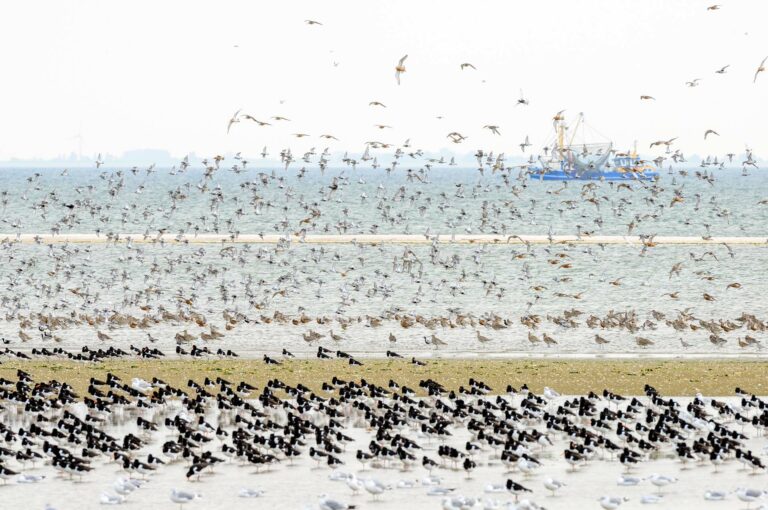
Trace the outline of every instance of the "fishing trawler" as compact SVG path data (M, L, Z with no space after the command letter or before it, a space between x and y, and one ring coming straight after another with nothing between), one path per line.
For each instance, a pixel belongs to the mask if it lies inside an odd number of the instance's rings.
M531 179L550 181L587 180L621 181L628 180L652 180L658 178L658 173L646 162L639 157L635 146L631 152L615 152L611 140L597 143L585 140L586 135L591 134L595 137L605 138L585 123L583 113L580 113L573 126L568 126L563 116L559 114L554 117L555 136L544 148L544 157L538 156L540 167L530 168L529 173Z

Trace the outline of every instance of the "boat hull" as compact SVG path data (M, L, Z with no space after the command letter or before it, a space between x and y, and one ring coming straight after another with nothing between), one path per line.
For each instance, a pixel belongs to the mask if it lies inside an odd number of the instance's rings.
M531 180L554 181L593 181L597 180L602 181L647 181L656 179L660 175L656 172L644 172L640 173L607 171L597 172L591 172L578 175L560 170L553 170L548 172L534 171L528 175Z

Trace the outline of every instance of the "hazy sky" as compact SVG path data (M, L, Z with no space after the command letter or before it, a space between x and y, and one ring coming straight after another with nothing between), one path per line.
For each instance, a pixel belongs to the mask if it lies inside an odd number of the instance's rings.
M705 1L375 1L130 1L43 0L7 3L0 38L3 75L0 88L0 159L50 157L79 150L77 134L81 132L84 153L116 153L135 148L161 148L178 155L222 153L228 151L258 152L264 144L276 149L290 145L296 152L312 146L359 151L366 140L400 143L410 137L414 146L432 150L448 147L464 152L480 148L519 153L518 144L529 134L535 149L550 137L553 113L564 108L569 119L584 111L588 122L624 149L635 139L646 156L662 151L647 149L650 141L678 136L677 146L687 153L718 154L743 151L746 143L758 154L768 154L768 71L752 84L754 72L768 52L768 1L724 0L720 10L707 12ZM238 108L274 125L263 128L245 120L226 133L227 120ZM407 52L406 71L398 87L393 71L397 60ZM455 130L469 138L456 147L445 136ZM531 105L515 107L521 88ZM329 144L317 136L328 132L341 140ZM502 137L481 128L487 124L499 125ZM704 130L711 128L721 133L703 141ZM684 82L700 77L700 86L689 89ZM292 122L271 122L273 115L287 116ZM478 70L459 70L463 62L471 62ZM291 133L308 133L313 137L296 140ZM640 94L654 95L657 101L640 101ZM388 108L367 106L373 100L382 101ZM305 18L321 21L322 26L304 24ZM715 74L716 69L729 64L726 74ZM391 125L392 129L375 129L376 123Z

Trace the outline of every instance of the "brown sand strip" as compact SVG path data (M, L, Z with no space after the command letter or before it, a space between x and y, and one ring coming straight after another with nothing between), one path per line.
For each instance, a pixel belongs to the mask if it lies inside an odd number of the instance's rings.
M286 362L279 366L267 365L258 360L187 360L159 361L122 360L91 364L51 360L5 361L0 364L0 377L15 379L17 369L25 370L38 380L56 379L71 384L79 394L84 395L91 377L103 379L109 371L130 383L130 378L139 377L149 381L154 376L176 386L184 387L190 378L200 382L207 376L215 379L218 375L232 382L246 381L260 388L270 379L277 378L293 386L299 382L318 391L323 382L329 382L334 375L346 380L363 378L377 384L386 385L391 378L418 391L419 380L432 378L450 389L457 389L472 377L485 382L497 392L504 392L508 383L516 387L526 382L533 391L540 392L546 384L564 394L582 394L591 390L598 392L605 388L615 392L634 395L642 394L644 384L651 384L662 394L672 396L694 395L697 391L710 396L733 396L736 386L763 396L768 393L768 361L704 360L563 360L429 360L426 367L417 367L407 361L365 360L363 367L353 367L341 361L299 360Z

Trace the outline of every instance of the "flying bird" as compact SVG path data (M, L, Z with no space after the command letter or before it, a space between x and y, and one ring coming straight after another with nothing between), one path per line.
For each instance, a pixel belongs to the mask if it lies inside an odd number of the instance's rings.
M655 102L655 98L651 96L647 95L641 95L640 98L642 100L654 100Z
M677 262L679 263L674 264L671 269L669 273L669 279L671 279L672 275L680 276L681 271L683 267L683 263L681 262Z
M307 19L306 21L305 19L305 23L309 25L318 25L322 26L323 25L321 22L314 20Z
M521 151L524 152L525 152L525 148L531 145L528 135L526 135L524 142L518 145L521 147Z
M675 137L668 140L662 140L656 141L650 144L650 148L652 148L655 146L660 145L664 145L668 147L672 144L673 141L677 139L677 137Z
M248 114L243 114L243 118L250 120L256 123L260 126L268 126L272 124L262 121L261 121Z
M721 136L717 132L711 129L709 129L705 131L704 137L705 141L706 139L709 134L713 134L719 136Z
M378 101L371 101L369 104L369 106L378 106L386 108L386 105Z
M227 132L228 133L230 132L231 126L235 123L241 122L240 121L238 117L241 110L242 109L238 109L231 118L228 123Z
M468 67L474 69L472 70L476 70L475 66L473 64L469 63L462 63L460 66L461 70L463 70Z
M727 65L715 71L718 74L725 74L728 67L730 67L730 65Z
M520 91L520 97L516 102L516 106L519 105L529 105L529 101L526 99L525 98L522 89Z
M707 7L707 11L712 11L719 10L721 6L719 4L715 4Z
M765 65L765 64L768 59L768 57L765 57L761 62L755 73L753 81L754 84L760 72L764 72L766 70Z
M689 87L695 87L699 85L699 83L698 82L702 80L697 78L691 81L687 81L686 84Z
M486 125L482 128L487 129L489 129L492 133L496 135L500 135L500 132L498 131L499 127L494 125Z
M399 61L395 69L396 71L396 77L398 85L400 85L400 74L406 71L405 65L404 67L404 62L407 58L408 56L406 53Z

